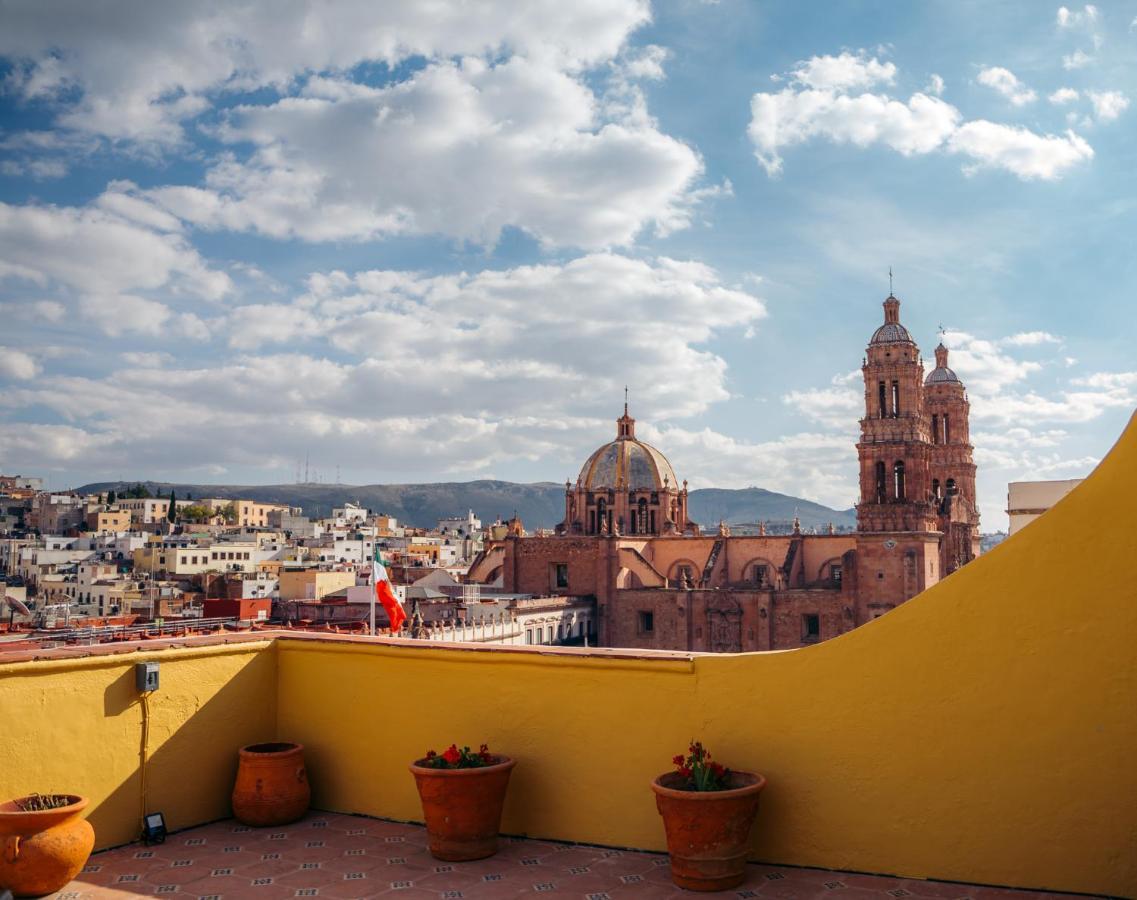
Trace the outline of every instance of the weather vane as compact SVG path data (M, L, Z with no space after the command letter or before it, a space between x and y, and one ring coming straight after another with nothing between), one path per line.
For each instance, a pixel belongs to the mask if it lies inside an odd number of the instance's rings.
M893 275L892 270L890 265L889 270L890 292L889 296L893 296Z

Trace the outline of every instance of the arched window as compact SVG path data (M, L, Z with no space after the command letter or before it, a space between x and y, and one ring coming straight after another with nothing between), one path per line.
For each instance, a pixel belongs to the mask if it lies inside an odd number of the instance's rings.
M893 469L894 481L894 495L897 500L902 500L905 498L904 469L904 465L903 461L897 461L894 465Z
M894 380L891 382L892 392L892 417L898 417L900 413L900 394L898 380Z
M950 440L949 417L947 413L943 413L943 443L948 444Z
M641 533L648 531L648 504L646 498L640 498L637 504L636 521L636 530Z
M875 481L876 503L883 503L886 499L886 470L884 461L878 461L876 464L876 477Z
M886 387L884 381L879 381L879 417L882 418L886 417Z
M939 434L939 418L938 414L932 414L932 429L933 443L936 444L940 443Z
M955 480L951 478L946 481L946 494L949 496L956 494L957 490Z
M933 479L932 486L932 494L934 499L938 501L941 499L941 488L939 479Z

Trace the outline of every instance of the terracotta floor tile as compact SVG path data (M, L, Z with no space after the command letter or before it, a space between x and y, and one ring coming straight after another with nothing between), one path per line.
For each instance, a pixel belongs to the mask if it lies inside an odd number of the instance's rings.
M661 854L503 837L497 856L475 862L451 863L434 859L427 850L428 837L422 826L316 811L295 824L264 829L248 828L230 820L171 835L165 844L148 847L137 844L93 855L81 877L55 896L55 900L127 900L132 897L192 898L218 896L231 900L273 900L307 896L345 900L380 896L408 900L500 900L514 897L641 898L698 896L674 887L667 858ZM1064 895L1009 890L753 863L742 886L720 896L761 900L808 898L842 898L860 900L1060 900Z

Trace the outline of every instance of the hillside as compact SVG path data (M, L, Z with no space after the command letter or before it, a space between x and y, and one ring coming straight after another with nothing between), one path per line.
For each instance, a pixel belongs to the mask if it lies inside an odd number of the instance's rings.
M329 514L332 508L349 501L396 517L400 522L419 527L433 527L440 517L463 514L470 508L486 523L499 516L505 519L516 513L529 529L555 526L564 516L564 486L545 482L526 484L489 480L454 483L371 485L358 486L322 484L230 485L142 482L152 494L167 496L172 488L179 498L191 497L242 498L302 507L306 515L316 517ZM837 511L812 502L757 488L736 490L708 489L690 491L689 500L690 514L695 521L709 528L723 518L728 524L791 521L797 509L803 528L822 528L828 523L852 528L856 520L852 510ZM104 493L110 490L123 491L135 482L100 482L78 488L80 492Z

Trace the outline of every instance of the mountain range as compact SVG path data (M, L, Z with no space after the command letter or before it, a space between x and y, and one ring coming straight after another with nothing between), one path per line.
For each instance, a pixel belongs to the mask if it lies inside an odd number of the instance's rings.
M301 507L307 517L325 516L350 501L377 512L394 515L400 523L417 527L434 527L440 518L464 514L471 509L484 523L518 514L527 529L554 527L564 516L564 485L546 482L526 484L492 480L451 483L368 485L319 484L235 485L141 482L154 496L168 496L172 489L179 499L196 498L246 499ZM721 519L731 525L755 523L787 524L798 514L803 529L824 529L831 521L839 530L855 527L855 510L834 510L820 504L754 487L742 489L702 489L690 491L688 504L690 517L705 528L715 527ZM137 482L95 482L76 489L85 493L124 492Z

